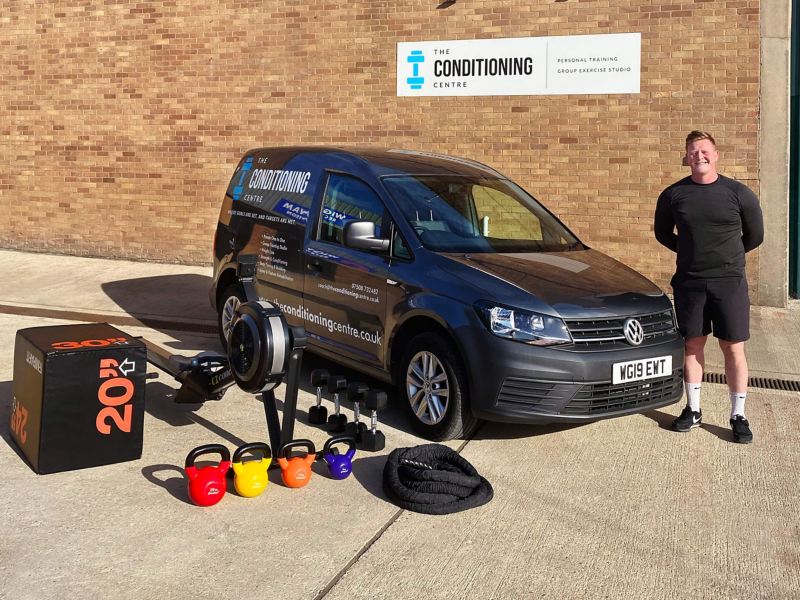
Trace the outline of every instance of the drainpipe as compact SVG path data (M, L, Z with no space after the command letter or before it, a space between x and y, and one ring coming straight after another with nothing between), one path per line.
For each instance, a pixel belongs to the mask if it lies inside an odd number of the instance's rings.
M790 135L790 177L789 238L789 295L795 298L800 297L800 261L798 255L800 251L800 121L800 0L792 0L791 59Z

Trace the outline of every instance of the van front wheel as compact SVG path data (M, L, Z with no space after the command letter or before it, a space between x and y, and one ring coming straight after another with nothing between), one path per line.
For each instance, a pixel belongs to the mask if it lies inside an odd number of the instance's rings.
M433 441L444 441L465 436L472 432L477 422L470 409L467 391L467 381L462 362L452 344L436 333L423 333L412 339L404 354L398 379L400 395L409 411L414 429L422 436Z

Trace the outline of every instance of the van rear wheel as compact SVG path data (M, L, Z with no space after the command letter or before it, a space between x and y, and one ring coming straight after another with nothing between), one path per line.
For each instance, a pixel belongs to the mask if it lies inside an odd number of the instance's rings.
M424 333L412 338L403 356L398 379L400 395L409 412L414 429L424 438L434 441L444 441L469 435L473 431L477 421L470 411L467 388L467 380L462 362L452 344L441 335L434 333Z
M241 285L237 284L232 284L225 288L217 303L218 313L218 330L223 349L227 352L229 339L234 315L240 304L246 302L246 295Z

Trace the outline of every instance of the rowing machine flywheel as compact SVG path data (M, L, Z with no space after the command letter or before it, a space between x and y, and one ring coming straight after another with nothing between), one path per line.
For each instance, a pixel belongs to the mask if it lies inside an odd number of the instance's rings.
M228 357L234 378L239 387L246 391L253 393L270 390L279 385L287 372L292 348L292 333L280 309L266 301L245 302L239 306L233 318L228 348Z

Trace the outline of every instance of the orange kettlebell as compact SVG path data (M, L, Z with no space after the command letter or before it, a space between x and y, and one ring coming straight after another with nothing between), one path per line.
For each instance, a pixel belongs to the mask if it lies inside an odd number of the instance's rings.
M298 488L307 485L311 477L312 473L311 466L316 459L316 452L313 442L307 439L300 439L291 441L283 445L279 451L277 460L281 470L281 474L283 482L287 487ZM290 455L293 448L301 448L306 449L306 453L301 455L291 456Z

